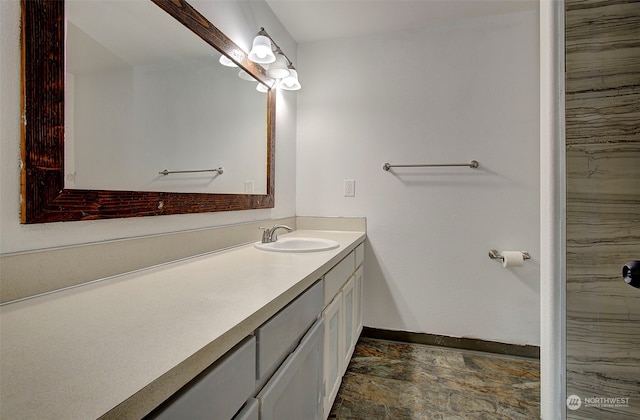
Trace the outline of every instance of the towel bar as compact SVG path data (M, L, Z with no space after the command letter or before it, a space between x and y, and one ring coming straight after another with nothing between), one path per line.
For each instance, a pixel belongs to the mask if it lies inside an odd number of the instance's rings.
M391 168L398 167L461 167L478 168L479 164L477 160L472 160L467 163L453 163L431 164L396 164L384 163L382 169L388 172Z
M210 172L216 172L219 174L223 174L224 170L223 166L218 168L212 169L194 170L190 170L170 171L166 169L157 173L164 175L179 173L189 173Z

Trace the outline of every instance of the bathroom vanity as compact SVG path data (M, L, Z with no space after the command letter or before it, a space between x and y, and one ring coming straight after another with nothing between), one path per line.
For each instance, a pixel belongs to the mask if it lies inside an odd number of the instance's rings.
M216 418L243 419L280 419L283 412L321 420L327 417L362 326L362 309L364 232L342 231L297 231L285 237L314 237L337 241L340 247L326 251L297 253L262 251L249 244L178 261L13 303L0 307L2 344L0 386L0 418L82 418L198 418L198 412L215 413Z

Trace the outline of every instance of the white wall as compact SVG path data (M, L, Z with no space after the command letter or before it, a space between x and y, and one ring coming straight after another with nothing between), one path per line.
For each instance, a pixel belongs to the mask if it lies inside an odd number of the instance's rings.
M381 34L374 37L301 44L298 48L298 66L304 88L299 94L297 165L297 214L320 216L367 216L369 245L366 257L365 325L378 328L465 337L520 344L539 345L539 152L538 11L535 5L529 11L446 22L426 28ZM466 162L472 159L480 161L480 169L450 168L397 170L397 175L381 170L383 162L400 163ZM492 249L529 251L532 257L522 268L506 269L486 255ZM356 179L356 198L343 198L343 179Z
M20 55L19 38L20 4L18 0L2 0L0 4L0 24L2 31L0 50L0 212L0 254L59 246L209 227L255 220L293 216L295 212L295 158L296 92L280 92L277 99L276 194L276 208L269 210L258 210L234 212L135 218L126 219L25 225L19 224L20 192L19 188L20 136ZM193 5L215 25L230 36L238 45L248 51L254 36L261 26L265 27L291 58L295 60L295 44L268 7L264 1L211 2L191 1Z

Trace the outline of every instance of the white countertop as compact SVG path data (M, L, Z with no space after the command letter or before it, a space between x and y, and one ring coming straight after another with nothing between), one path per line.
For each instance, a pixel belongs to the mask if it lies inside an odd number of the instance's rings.
M341 243L338 249L312 253L284 253L260 251L248 245L195 257L14 303L0 307L0 419L44 419L139 418L156 406L250 333L308 287L365 239L365 232L321 231L297 231L289 235L332 239Z

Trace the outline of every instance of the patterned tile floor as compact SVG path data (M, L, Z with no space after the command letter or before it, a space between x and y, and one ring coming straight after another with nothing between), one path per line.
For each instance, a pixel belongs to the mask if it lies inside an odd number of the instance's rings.
M539 419L539 364L538 360L432 346L361 338L356 348L328 419L343 420L361 420L484 419Z

